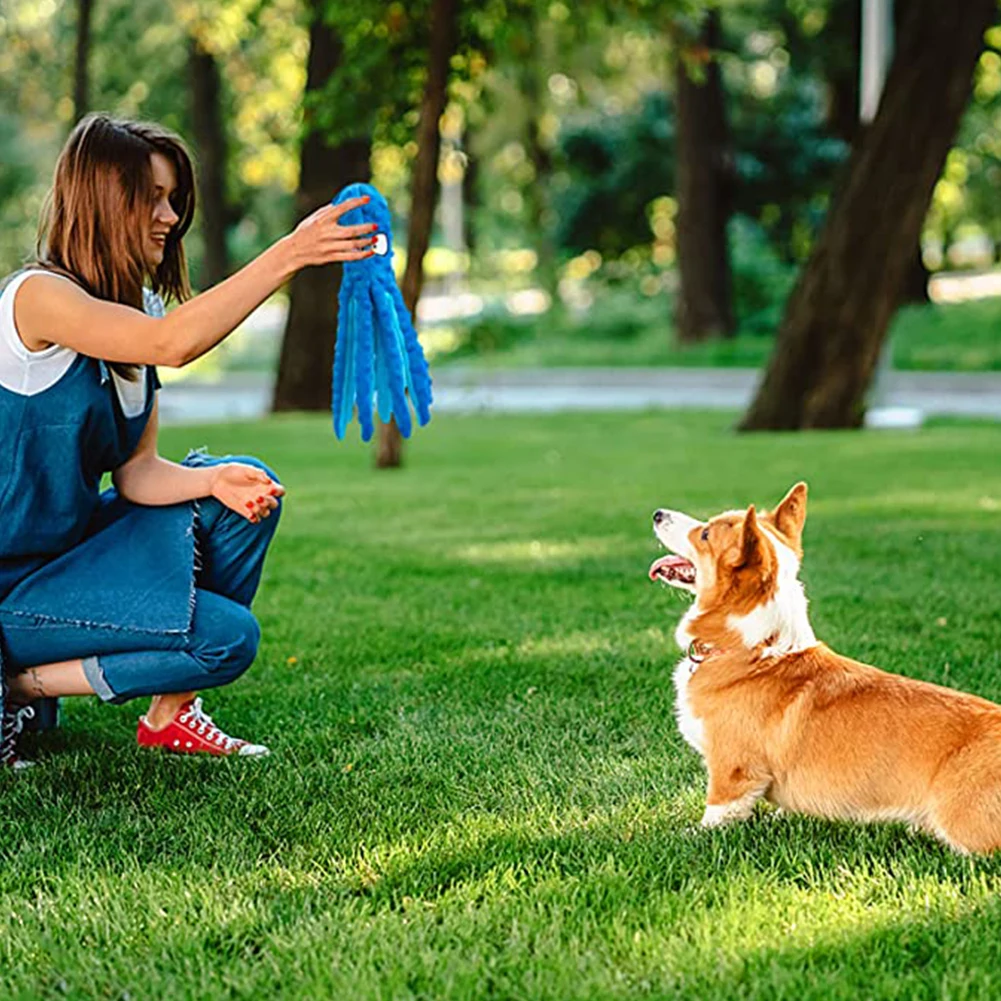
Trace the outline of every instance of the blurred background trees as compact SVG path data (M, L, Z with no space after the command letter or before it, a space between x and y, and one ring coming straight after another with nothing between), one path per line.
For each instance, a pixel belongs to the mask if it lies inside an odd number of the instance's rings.
M219 281L352 181L371 179L388 197L395 216L398 273L434 364L489 359L514 364L765 364L778 333L787 373L828 372L844 359L841 405L809 417L817 383L772 371L747 426L856 424L881 341L900 303L926 297L928 277L971 268L988 273L1001 262L1001 31L996 0L952 6L913 0L896 2L897 77L935 67L921 98L935 114L895 102L895 121L858 126L861 0L675 0L414 0L406 3L363 0L5 0L0 8L0 273L12 271L31 253L38 214L59 146L75 119L87 108L158 120L186 136L198 160L201 206L189 249L196 288ZM338 273L332 268L304 272L209 364L273 372L275 409L324 409L329 402ZM955 325L955 350L935 354L960 364L1001 366L1001 355ZM921 115L935 119L924 144L893 139L872 149L878 129L904 138ZM812 330L793 362L789 329L802 323L804 297L816 304ZM879 253L833 215L852 214L861 233L895 232ZM841 277L821 297L814 277L819 256ZM855 319L835 316L847 290L861 299ZM864 314L880 334L852 341ZM904 201L918 217L897 233ZM861 179L869 182L867 198L852 202ZM848 272L832 256L839 247Z

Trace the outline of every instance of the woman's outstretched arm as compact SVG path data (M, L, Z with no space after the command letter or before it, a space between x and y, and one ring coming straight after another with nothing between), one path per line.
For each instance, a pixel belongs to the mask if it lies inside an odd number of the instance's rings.
M34 352L56 344L111 362L182 367L207 352L236 328L257 307L302 267L362 259L371 255L373 224L339 226L339 217L367 200L361 198L323 207L304 220L291 234L279 240L238 272L158 319L132 308L94 298L73 283L54 276L38 274L27 278L18 290L15 302L15 325L25 346Z

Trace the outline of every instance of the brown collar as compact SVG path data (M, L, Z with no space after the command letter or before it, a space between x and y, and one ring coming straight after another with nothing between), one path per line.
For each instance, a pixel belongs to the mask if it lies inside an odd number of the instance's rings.
M691 665L690 670L693 674L697 667L710 658L718 656L726 651L716 647L693 639L687 649L686 656ZM759 646L765 649L776 641L777 635L771 635Z
M692 671L707 659L714 654L714 648L708 644L703 644L696 640L692 640L687 650L687 657L692 665Z

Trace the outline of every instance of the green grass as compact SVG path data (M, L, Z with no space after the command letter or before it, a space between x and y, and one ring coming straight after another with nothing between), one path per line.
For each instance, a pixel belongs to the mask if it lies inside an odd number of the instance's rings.
M1001 371L1001 296L959 304L904 308L898 315L892 333L896 366L903 369L965 371Z
M335 444L324 418L165 431L162 450L180 456L189 444L259 454L278 467L290 491L257 609L265 634L258 662L246 678L206 700L221 724L273 746L273 757L259 762L178 760L138 751L131 742L139 704L110 709L88 699L65 703L65 726L33 742L41 767L0 782L0 999L194 999L518 998L996 998L1001 992L1001 859L966 860L895 825L863 826L766 815L722 832L700 831L703 773L672 721L673 628L685 604L644 576L658 549L650 533L649 512L663 503L706 515L737 504L774 502L800 476L812 483L805 572L816 631L839 650L894 670L1001 698L997 557L1001 540L1001 427L952 424L912 434L860 433L736 437L723 415L657 414L549 418L439 418L414 438L403 471L374 474L365 447Z
M734 338L684 346L673 341L668 304L662 300L652 302L637 296L629 316L620 300L608 316L598 304L593 315L577 321L548 317L521 326L513 321L499 331L502 338L498 348L474 352L466 348L435 356L436 364L452 360L492 367L512 368L578 366L760 367L768 361L775 339L762 333L740 333ZM1001 297L956 304L903 307L896 317L890 333L894 367L900 370L1001 371ZM426 335L432 350L443 336L432 331Z

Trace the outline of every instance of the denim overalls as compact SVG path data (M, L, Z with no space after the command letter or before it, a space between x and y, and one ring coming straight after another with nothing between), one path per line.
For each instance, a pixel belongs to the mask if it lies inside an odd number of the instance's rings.
M34 395L22 395L0 387L0 674L15 673L33 665L82 658L89 683L105 701L122 702L139 695L189 691L227 683L247 668L255 656L260 631L249 609L280 511L255 526L212 498L161 507L139 506L100 488L101 477L130 459L148 422L160 384L153 366L145 367L146 397L142 411L132 418L124 412L106 363L79 354L57 383ZM183 464L197 467L236 460L268 470L258 460L245 457L214 458L194 451Z

